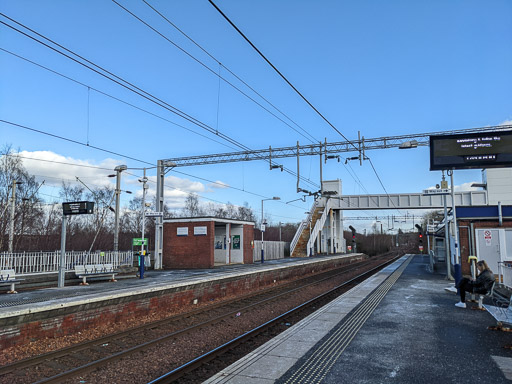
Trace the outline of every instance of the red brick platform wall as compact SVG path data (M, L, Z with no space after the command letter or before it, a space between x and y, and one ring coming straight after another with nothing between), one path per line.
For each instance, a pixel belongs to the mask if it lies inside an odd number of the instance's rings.
M358 255L339 259L332 259L313 264L270 270L243 276L239 278L233 277L182 287L117 299L80 305L72 307L64 307L42 313L36 313L8 318L0 319L0 348L27 343L34 339L51 338L68 335L103 324L128 321L143 316L163 312L169 315L185 310L194 308L193 300L197 298L199 303L208 303L212 301L257 291L264 288L283 283L289 280L330 269L362 259L366 256Z

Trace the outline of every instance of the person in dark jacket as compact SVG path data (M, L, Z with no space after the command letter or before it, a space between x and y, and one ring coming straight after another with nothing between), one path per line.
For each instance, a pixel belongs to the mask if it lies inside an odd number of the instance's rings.
M465 298L466 292L481 294L484 294L490 291L495 280L494 274L489 268L487 264L483 259L477 262L478 275L475 280L467 278L462 278L457 285L460 295L460 302L454 305L461 308L466 308Z

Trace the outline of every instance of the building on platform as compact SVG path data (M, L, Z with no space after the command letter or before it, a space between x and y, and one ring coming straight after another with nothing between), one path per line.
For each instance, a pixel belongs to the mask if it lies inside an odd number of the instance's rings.
M482 170L482 184L477 185L487 191L487 205L468 206L464 207L460 206L456 207L456 215L459 238L461 268L464 275L470 275L470 265L468 261L469 256L475 256L480 260L485 260L494 273L498 275L500 263L512 260L512 168L496 168ZM449 246L451 258L451 265L455 264L455 246L453 222L453 216L450 216L448 230L450 242ZM444 246L445 227L444 225L438 229L435 243L437 248L441 250Z
M163 239L163 269L212 268L218 265L241 264L253 263L254 227L253 222L211 217L195 217L191 218L173 218L164 220Z

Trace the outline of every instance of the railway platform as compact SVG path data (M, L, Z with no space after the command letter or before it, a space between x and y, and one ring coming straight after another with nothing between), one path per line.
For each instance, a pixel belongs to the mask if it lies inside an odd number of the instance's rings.
M0 294L0 347L3 348L46 337L50 338L58 336L71 335L84 329L162 312L171 314L220 299L251 293L256 290L278 284L285 281L364 259L364 254L339 254L306 258L290 258L266 261L262 263L231 265L206 269L146 271L144 279L120 279L116 282L88 280L92 283L87 286L72 285L61 288L47 288L28 291L21 291L16 295Z
M428 258L420 255L407 255L400 259L263 345L205 382L209 384L264 383L473 383L512 383L512 350L503 348L506 344L512 344L512 334L486 329L495 322L487 312L454 307L458 297L443 290L450 284L443 275L427 272Z

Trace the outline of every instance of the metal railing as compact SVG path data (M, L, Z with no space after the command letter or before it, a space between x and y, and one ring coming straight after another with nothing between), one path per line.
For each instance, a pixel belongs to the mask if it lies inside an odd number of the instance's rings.
M58 272L60 256L60 251L50 251L48 252L41 251L37 252L24 252L12 253L4 252L0 253L0 270L9 269L14 269L17 274L24 274L47 273ZM111 251L90 253L86 251L67 251L65 257L66 271L72 271L75 265L98 264L112 264L115 269L122 265L133 265L133 251L127 251L119 252Z
M512 289L512 261L506 261L504 262L500 262L498 263L499 267L500 282L507 287L511 289Z
M310 210L306 219L302 221L301 222L290 245L290 255L292 255L298 242L299 241L303 231L305 230L309 223L317 207L317 201L315 201L312 206L311 210Z
M330 210L333 206L333 200L328 198L323 212L321 216L317 221L313 229L312 230L307 246L308 252L313 248L315 240L316 240L320 232L323 228L326 221L329 215Z

